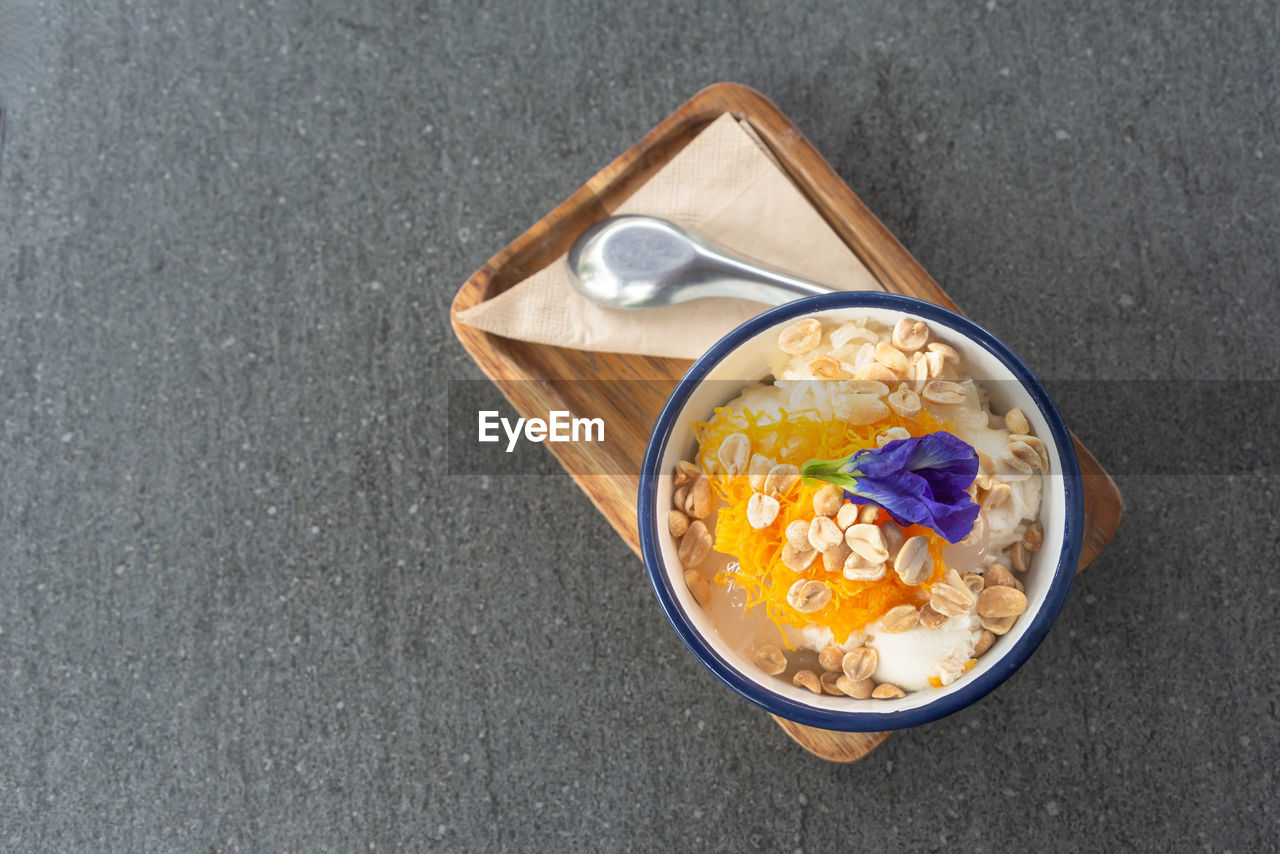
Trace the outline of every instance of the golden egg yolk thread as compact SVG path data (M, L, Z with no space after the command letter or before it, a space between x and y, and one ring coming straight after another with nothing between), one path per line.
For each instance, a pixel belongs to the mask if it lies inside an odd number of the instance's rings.
M824 420L816 411L766 413L718 408L711 419L694 425L699 447L698 462L712 477L713 490L722 503L715 526L715 549L737 560L714 578L720 586L738 585L745 593L744 609L762 605L769 619L779 626L828 628L838 644L900 604L921 605L929 600L929 588L947 573L942 551L945 541L931 529L913 524L902 529L905 537L924 535L934 565L929 580L917 587L907 586L890 567L879 581L856 581L845 578L841 571L827 572L819 555L805 571L797 573L780 561L787 526L798 519L808 522L814 518L813 497L817 489L797 481L779 500L780 510L773 523L762 529L753 528L747 520L747 503L754 492L746 475L727 476L717 457L720 444L729 434L742 433L751 441L752 452L767 455L777 464L790 463L798 468L807 460L845 458L860 450L877 447L875 437L889 428L902 427L912 437L952 428L924 409L913 419L893 413L872 425L853 426L833 418ZM799 578L822 580L833 590L828 605L813 613L800 613L787 602L787 591ZM881 508L875 524L882 525L891 517Z

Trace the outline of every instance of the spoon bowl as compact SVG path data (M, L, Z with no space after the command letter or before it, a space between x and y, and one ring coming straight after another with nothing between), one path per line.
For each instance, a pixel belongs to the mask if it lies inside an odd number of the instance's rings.
M644 215L623 215L607 218L588 229L574 242L567 257L575 288L590 301L610 309L636 309L665 306L708 297L733 297L775 306L803 297L829 293L834 289L741 259L665 219Z

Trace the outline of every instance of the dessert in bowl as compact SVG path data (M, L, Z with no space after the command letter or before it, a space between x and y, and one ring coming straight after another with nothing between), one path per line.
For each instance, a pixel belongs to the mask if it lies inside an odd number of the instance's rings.
M1043 388L1021 361L989 333L954 313L911 298L875 293L840 293L800 300L766 312L733 331L694 364L672 394L653 431L643 466L638 503L642 552L657 598L678 633L697 658L737 692L773 713L809 725L850 732L896 729L931 721L976 701L1010 675L1040 643L1063 603L1078 562L1083 526L1082 486L1070 436Z

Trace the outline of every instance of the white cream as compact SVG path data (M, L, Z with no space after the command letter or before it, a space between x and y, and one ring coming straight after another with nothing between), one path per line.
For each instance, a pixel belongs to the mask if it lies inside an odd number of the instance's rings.
M833 634L829 628L818 626L808 626L803 628L787 625L784 629L787 641L792 646L799 649L808 649L819 653L828 646L834 643Z
M804 649L820 652L829 646L835 644L846 649L850 649L861 644L865 636L865 631L856 631L838 643L829 628L818 626L809 626L801 628L788 624L783 628L787 643L798 649Z
M971 658L981 633L980 620L975 614L951 618L938 629L928 629L919 625L905 632L894 634L884 632L879 621L868 626L866 645L878 652L878 665L872 677L878 682L888 682L908 691L931 688L929 677L937 677L949 681L944 675L949 669L952 673L961 672L964 664Z
M1029 520L1034 520L1039 512L1042 485L1040 476L1016 475L996 477L1007 482L1011 489L1010 500L992 511L984 511L984 517L988 527L988 539L987 554L990 562L997 560L1000 554L1021 539Z

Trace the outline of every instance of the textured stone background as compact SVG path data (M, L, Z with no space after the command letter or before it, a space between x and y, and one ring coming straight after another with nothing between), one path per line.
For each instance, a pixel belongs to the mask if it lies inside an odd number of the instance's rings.
M451 294L474 269L705 83L737 79L770 95L963 307L1051 379L1278 379L1278 6L1155 2L677 3L248 2L0 2L0 106L7 110L0 190L0 844L10 851L701 850L1274 850L1280 654L1277 470L1251 474L1249 447L1238 472L1155 475L1113 458L1129 507L1119 539L1078 582L1054 632L1026 667L987 700L949 719L896 736L863 764L835 768L802 755L764 715L719 686L683 649L653 601L640 565L565 476L534 476L509 484L448 475L444 439L448 381L480 377L448 329ZM1106 387L1065 415L1084 436L1118 423L1194 429L1195 407L1142 413Z

